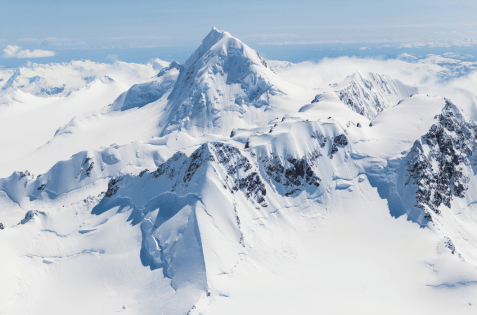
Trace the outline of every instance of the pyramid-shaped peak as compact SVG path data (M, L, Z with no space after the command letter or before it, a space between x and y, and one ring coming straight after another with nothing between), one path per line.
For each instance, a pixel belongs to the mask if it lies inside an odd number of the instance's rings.
M228 55L232 49L235 53L238 50L249 59L258 59L254 61L260 63L258 55L255 51L244 44L238 39L234 37L229 33L225 31L218 30L217 28L213 27L206 37L203 39L201 44L196 50L188 59L185 63L185 67L189 67L191 65L196 63L197 61L205 56L210 57L218 54L223 55Z
M179 76L169 97L168 110L169 114L162 124L165 126L164 133L179 129L196 130L192 133L200 135L209 132L229 134L233 127L247 124L247 118L243 119L249 111L251 116L254 108L261 111L270 106L270 97L285 94L282 81L270 68L257 52L226 32L213 28L198 47L181 68Z
M237 41L241 43L241 41L234 37L228 32L220 30L216 29L218 28L213 27L212 29L202 42L202 44L210 44L214 45L219 42L223 39L231 39Z

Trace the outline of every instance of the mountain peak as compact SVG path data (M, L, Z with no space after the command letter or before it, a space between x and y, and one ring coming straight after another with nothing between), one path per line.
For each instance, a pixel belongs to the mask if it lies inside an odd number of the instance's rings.
M228 47L238 47L242 48L244 45L240 40L234 37L228 32L218 30L217 28L213 27L206 37L202 40L201 44L196 50L188 59L185 63L185 67L188 67L206 54L223 53L227 54Z
M408 97L417 92L417 88L405 85L401 82L388 76L375 73L358 71L347 77L339 84L333 86L336 94L343 103L348 106L354 111L372 120L383 110L394 106L398 104L400 100Z
M241 119L249 112L255 112L252 117L260 117L258 111L263 112L270 104L270 97L279 94L286 94L278 87L280 80L258 53L227 32L213 28L204 39L202 43L183 65L176 83L169 97L168 113L161 124L164 128L163 135L178 129L186 129L195 134L203 134L207 132L228 134L234 126L244 126L245 122Z

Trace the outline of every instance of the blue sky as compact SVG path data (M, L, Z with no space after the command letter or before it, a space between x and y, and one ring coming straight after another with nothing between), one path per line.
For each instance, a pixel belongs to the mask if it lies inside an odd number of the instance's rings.
M213 0L195 1L187 0L163 1L137 0L133 1L119 0L102 0L62 1L57 0L0 0L0 48L4 49L10 44L10 55L4 53L3 57L19 56L30 57L41 56L40 50L53 51L87 49L104 49L170 47L196 47L213 26L228 31L251 46L313 45L327 43L364 43L368 42L393 44L397 42L427 43L442 42L462 43L470 39L475 45L477 36L477 1L417 0L393 0L381 1L371 0L355 1L345 0L323 1L298 0L290 1L277 0L273 1L248 0L238 1L221 1Z

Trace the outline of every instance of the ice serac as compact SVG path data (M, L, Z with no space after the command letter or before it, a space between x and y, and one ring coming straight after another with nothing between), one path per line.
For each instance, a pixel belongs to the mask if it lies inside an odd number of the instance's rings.
M181 68L178 79L169 97L169 102L166 115L162 122L164 135L174 130L187 130L192 134L218 133L229 134L233 127L247 126L262 121L265 112L271 109L273 96L285 94L285 88L281 86L282 81L270 68L257 52L226 32L220 31L214 28L205 38L199 47L190 57Z
M387 75L382 75L370 72L358 72L346 78L343 82L332 86L336 94L343 103L348 106L354 111L372 120L383 110L397 105L401 99L410 97L412 94L417 92L417 88L403 84L400 80L393 79Z

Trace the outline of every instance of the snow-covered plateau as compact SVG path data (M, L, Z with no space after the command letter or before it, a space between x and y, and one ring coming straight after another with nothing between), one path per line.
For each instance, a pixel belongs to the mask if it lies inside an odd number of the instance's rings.
M31 63L17 69L0 69L0 257L0 314L162 314L166 315L287 314L477 314L477 97L475 64L458 55L416 57L404 54L391 61L340 58L316 64L264 60L257 52L229 34L214 28L184 64L155 60L148 64L123 63L102 64L89 61L42 65Z

